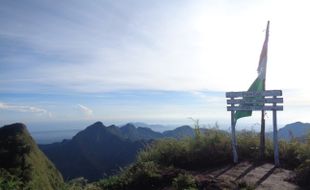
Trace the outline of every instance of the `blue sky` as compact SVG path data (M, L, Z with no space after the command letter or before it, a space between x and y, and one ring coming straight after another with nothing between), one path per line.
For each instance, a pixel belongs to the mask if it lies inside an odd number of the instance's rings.
M308 5L308 1L234 1L222 0L190 1L180 0L162 1L158 0L144 1L140 0L122 1L96 1L68 0L64 1L36 0L15 1L3 0L0 7L0 125L18 121L22 122L91 121L101 120L110 123L121 123L132 121L169 124L191 123L188 117L200 119L204 123L213 123L218 121L226 126L230 116L225 107L225 91L245 91L257 75L256 70L267 20L271 20L270 33L269 54L267 66L267 89L284 89L285 111L279 114L279 123L298 121L309 122L310 102L310 91L306 81L310 81L308 47L310 40L309 34L310 30ZM259 120L258 114L251 118L242 119L241 123L256 124Z

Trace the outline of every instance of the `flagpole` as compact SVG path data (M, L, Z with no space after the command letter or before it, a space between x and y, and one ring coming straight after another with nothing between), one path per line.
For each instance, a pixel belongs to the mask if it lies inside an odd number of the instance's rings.
M260 142L260 160L263 160L265 156L265 112L266 111L262 110L261 115L261 127ZM265 92L265 79L263 82L263 89Z
M260 143L260 150L259 154L260 160L263 160L265 156L265 112L266 111L262 110L261 115L261 126ZM269 40L269 27L270 21L268 21L267 24L265 40L265 42ZM266 89L266 73L267 67L266 65L265 72L265 76L263 80L263 91L267 90ZM267 54L266 55L267 57Z

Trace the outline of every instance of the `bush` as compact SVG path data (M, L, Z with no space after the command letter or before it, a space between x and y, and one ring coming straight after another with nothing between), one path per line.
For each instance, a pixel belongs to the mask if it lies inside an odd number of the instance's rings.
M296 182L301 185L304 186L308 187L309 190L310 186L310 181L309 183L310 175L310 159L305 160L297 169L296 172Z
M197 189L197 185L195 180L193 176L188 174L180 174L175 178L173 179L172 186L177 190L193 190Z
M159 187L172 186L176 189L193 189L197 188L194 178L190 175L185 175L184 169L189 170L197 170L206 169L232 163L232 157L231 138L229 133L214 128L212 129L207 129L205 133L197 132L195 138L187 138L179 140L173 139L161 139L154 142L149 146L140 152L137 157L137 162L123 171L120 175L111 177L100 181L99 186L104 189L161 189ZM304 143L298 142L295 138L289 142L281 141L279 143L280 163L283 168L296 169L297 173L295 181L304 186L310 186L310 142ZM259 144L260 138L259 134L252 131L244 131L237 134L238 151L239 159L243 160L258 161L259 157ZM273 163L274 159L273 143L268 137L265 141L265 161ZM172 174L169 178L164 177L163 173L169 173L167 168L174 170L174 177ZM244 189L252 189L252 186L240 184Z
M160 185L162 178L162 176L158 167L158 165L153 162L137 162L137 163L129 167L121 172L121 174L117 176L113 176L106 179L104 179L98 182L97 185L103 189L115 190L124 189L138 189L136 188L145 189L153 189L159 185Z
M231 159L231 148L229 134L218 130L207 130L207 133L199 135L199 137L182 139L183 140L167 139L163 139L157 141L147 148L139 153L138 158L138 162L152 161L160 165L167 166L171 166L179 168L188 169L199 169L203 167L211 167L219 164L228 163Z
M0 169L0 190L17 190L22 189L22 185L23 185L22 181L17 177L11 174L5 170L4 169Z
M251 131L243 130L243 131L237 134L237 149L238 155L240 158L241 159L253 160L257 160L257 159L259 155L259 141L260 139L259 134L253 131Z

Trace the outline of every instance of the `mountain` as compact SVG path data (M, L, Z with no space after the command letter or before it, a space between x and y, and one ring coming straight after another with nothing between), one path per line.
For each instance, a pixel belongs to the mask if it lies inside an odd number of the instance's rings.
M295 122L295 123L288 124L278 130L278 138L281 139L285 140L289 140L293 137L299 139L305 139L307 135L310 131L310 123ZM271 132L270 132L266 135L271 138L272 138L273 133Z
M115 126L106 127L100 122L96 122L78 133L70 140L65 140L59 143L55 143L47 145L40 145L40 147L45 154L50 158L61 172L66 180L82 176L91 181L93 181L114 173L119 170L119 168L127 165L134 161L137 153L140 149L144 147L147 142L143 140L133 141L123 137L121 130Z
M173 130L164 131L163 134L164 138L165 137L180 139L186 137L192 137L196 134L195 133L194 129L187 125L186 125L179 127Z
M4 178L7 177L3 175L14 176L21 179L22 185L21 189L35 189L56 190L60 189L63 183L63 179L60 173L48 159L41 151L36 144L33 139L30 135L25 125L20 123L14 123L16 124L7 125L0 128L0 163L1 175L0 177Z
M296 123L293 123L289 124L284 127L280 129L279 130L278 134L280 138L289 139L292 134L293 137L300 137L306 135L310 132L310 123L294 122ZM291 132L291 135L290 134Z
M141 127L148 128L158 131L162 131L166 130L168 126L164 125L156 124L149 124L141 122L132 122L130 123L137 127Z
M137 140L142 140L140 139L148 140L162 138L163 136L163 134L156 132L149 128L145 127L137 127L133 124L132 123L128 123L120 128L121 133L123 137L127 138L134 141Z
M99 179L107 175L115 174L120 168L128 165L134 161L138 151L142 149L146 145L159 138L175 138L180 139L186 137L190 137L194 136L194 130L189 126L183 126L179 127L174 130L166 131L162 133L153 131L152 129L145 127L136 127L132 122L120 127L114 126L116 125L105 126L100 122L96 122L85 129L79 132L70 140L63 140L62 142L40 145L41 150L45 153L61 172L66 180L78 177L84 177L91 181Z
M187 125L182 126L177 128L173 130L169 130L165 131L162 133L154 131L148 127L137 127L134 123L129 123L119 128L120 135L125 138L127 138L133 141L138 140L143 140L141 139L148 140L154 140L162 138L173 138L180 139L186 137L192 137L196 134L195 133L194 129ZM201 129L202 133L206 129ZM138 123L139 126L142 123ZM147 124L142 125L147 126Z

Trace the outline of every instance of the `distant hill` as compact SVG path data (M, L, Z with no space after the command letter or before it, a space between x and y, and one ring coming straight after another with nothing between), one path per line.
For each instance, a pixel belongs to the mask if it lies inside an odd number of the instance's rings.
M186 137L192 137L196 134L195 133L194 129L187 125L186 125L179 127L173 130L164 131L163 134L164 137L167 137L179 139Z
M307 135L310 131L310 123L295 122L295 123L288 124L278 130L278 138L280 139L287 140L291 140L292 137L299 139L305 139ZM272 138L272 132L270 132L266 135L271 138Z
M9 175L15 176L21 179L21 182L23 182L22 189L35 189L56 190L60 189L63 184L63 179L60 173L48 159L41 151L36 144L30 135L24 124L18 123L14 123L16 124L7 125L0 128L0 166L1 172L0 177L5 178L4 174Z
M120 128L121 133L124 138L127 138L134 141L137 140L142 140L140 139L148 140L162 138L163 136L163 134L156 132L149 128L145 127L137 127L133 124L131 123L129 123L121 127Z
M147 143L143 140L133 141L123 137L121 129L115 126L106 127L100 122L96 122L78 133L70 140L66 140L62 142L45 145L40 145L40 147L45 154L50 158L61 172L66 180L82 176L92 181L99 179L107 175L112 174L119 170L120 167L123 167L134 161L136 155L139 150Z
M157 139L166 137L179 139L181 138L194 136L194 129L188 126L184 126L168 131L162 133L153 131L152 129L145 127L136 127L132 122L120 127L113 125L109 126L105 126L100 122L96 122L85 129L79 132L70 140L66 140L56 143L40 145L41 150L50 158L63 175L66 180L78 177L84 177L91 181L93 181L103 177L106 175L110 175L118 171L120 167L126 166L134 161L138 151L142 149L147 144Z
M149 128L156 131L162 131L167 130L167 126L168 128L169 126L157 124L149 124L141 122L129 122L132 124L137 127L140 127Z

